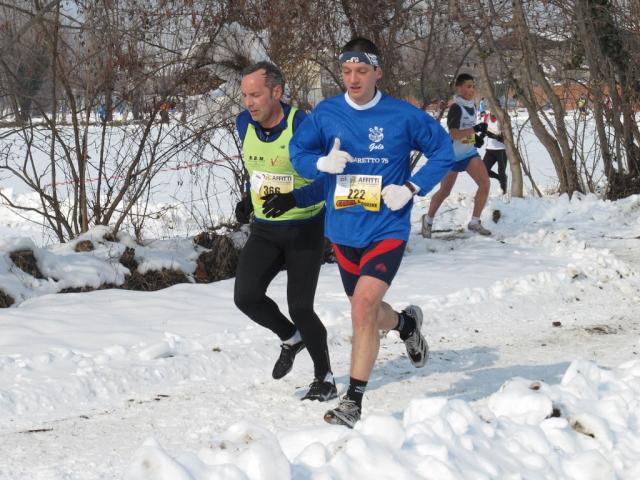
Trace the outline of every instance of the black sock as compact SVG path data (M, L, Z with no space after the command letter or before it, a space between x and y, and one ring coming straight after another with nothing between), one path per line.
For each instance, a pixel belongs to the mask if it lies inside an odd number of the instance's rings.
M408 315L407 316L403 310L402 312L398 313L398 322L397 326L393 330L399 331L400 337L403 341L411 335L416 326L414 319Z
M348 390L346 396L350 399L355 401L358 406L362 407L362 399L368 382L360 380L350 377L350 382Z

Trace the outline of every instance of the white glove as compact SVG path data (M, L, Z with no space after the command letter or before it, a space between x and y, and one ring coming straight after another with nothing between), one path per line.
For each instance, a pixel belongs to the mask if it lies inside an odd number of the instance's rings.
M390 184L382 189L381 194L385 203L390 210L395 211L404 207L413 197L413 193L406 185L400 185Z
M319 171L336 174L343 172L347 163L353 160L351 156L348 152L340 150L340 140L337 136L334 142L334 146L327 156L320 157L317 162L317 168Z

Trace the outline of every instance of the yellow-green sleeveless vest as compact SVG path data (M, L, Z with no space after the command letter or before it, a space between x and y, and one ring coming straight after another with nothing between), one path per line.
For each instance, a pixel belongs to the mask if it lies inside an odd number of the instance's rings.
M289 154L289 143L293 134L293 118L297 109L292 106L287 119L287 127L281 133L277 139L271 142L264 142L260 140L253 125L249 123L243 142L243 158L245 167L251 180L251 198L254 209L255 218L271 221L301 220L310 218L318 214L324 205L323 201L309 207L303 208L295 207L278 218L266 218L262 212L263 200L260 199L253 183L254 172L262 172L272 174L280 174L293 175L294 184L292 188L297 189L312 182L298 175L291 164Z

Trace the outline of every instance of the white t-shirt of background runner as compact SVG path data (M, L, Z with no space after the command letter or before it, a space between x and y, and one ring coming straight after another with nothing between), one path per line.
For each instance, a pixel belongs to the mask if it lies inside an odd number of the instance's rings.
M501 134L502 132L500 124L497 119L497 117L493 116L489 113L486 113L482 121L488 124L487 131L497 135ZM486 149L491 150L505 150L505 145L501 142L488 136L485 137L486 145Z

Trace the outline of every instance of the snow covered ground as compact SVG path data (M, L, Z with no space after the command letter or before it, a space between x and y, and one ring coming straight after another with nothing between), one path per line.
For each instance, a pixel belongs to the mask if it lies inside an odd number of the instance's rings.
M469 220L471 195L461 191L450 198L436 220L434 238L426 241L419 234L419 220L427 205L420 200L413 209L414 230L405 259L386 300L399 310L411 302L423 308L432 357L423 370L411 367L398 336L392 331L385 339L365 397L363 419L353 430L325 424L321 417L329 405L299 401L312 377L311 359L303 351L290 374L278 382L270 378L271 367L280 350L276 338L244 317L232 304L233 279L207 285L184 284L153 293L107 290L78 294L45 294L28 299L15 308L0 310L0 479L143 479L147 480L334 479L640 479L640 324L639 196L609 203L590 196L515 199L491 198L482 221L495 232L490 239L456 231ZM316 301L317 310L328 329L331 358L340 393L348 384L351 327L348 306L335 265L323 265ZM278 275L270 293L284 305L286 273ZM501 211L498 224L491 221L493 210ZM47 261L56 267L53 252ZM64 275L77 275L71 268Z

